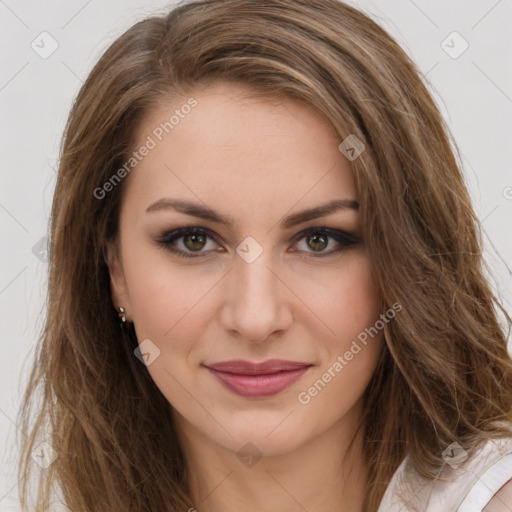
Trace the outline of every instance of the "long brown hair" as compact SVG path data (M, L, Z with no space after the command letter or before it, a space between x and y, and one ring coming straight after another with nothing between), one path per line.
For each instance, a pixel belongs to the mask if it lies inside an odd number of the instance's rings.
M356 9L336 0L196 0L177 5L167 15L151 17L134 25L111 45L91 72L76 98L65 131L51 216L47 315L19 416L25 433L19 471L21 500L26 511L30 471L35 468L30 453L45 439L58 455L53 463L39 473L36 510L49 510L53 485L58 485L63 501L71 510L185 511L191 506L183 458L173 425L171 407L132 352L137 343L133 328L123 335L111 298L105 248L108 240L117 240L119 211L125 179L101 199L94 194L128 159L141 118L160 102L216 80L244 84L253 95L289 97L313 107L328 122L341 141L354 134L366 147L353 163L365 241L385 308L399 301L403 311L384 327L384 347L375 374L366 391L366 407L363 422L366 456L370 471L363 511L375 512L392 475L407 453L420 474L431 477L443 463L442 452L454 440L469 451L485 439L510 435L512 400L512 364L500 315L511 321L486 281L480 231L456 156L458 149L415 64L381 27Z

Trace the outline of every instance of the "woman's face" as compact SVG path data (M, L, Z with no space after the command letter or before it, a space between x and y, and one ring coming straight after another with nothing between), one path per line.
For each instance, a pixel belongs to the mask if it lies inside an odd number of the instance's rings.
M249 442L265 455L288 453L332 429L343 429L361 415L362 395L374 371L379 354L380 334L369 336L365 329L374 326L380 315L380 297L374 282L358 216L356 188L349 162L337 147L341 141L313 110L290 99L271 101L239 98L237 86L218 83L150 113L138 131L137 162L128 174L120 217L120 257L109 247L109 263L114 304L125 308L128 320L134 323L141 350L151 377L175 410L178 428L191 440L200 439L236 452ZM314 210L337 200L339 208L317 216ZM197 228L196 233L182 233L172 238L173 231L184 226Z

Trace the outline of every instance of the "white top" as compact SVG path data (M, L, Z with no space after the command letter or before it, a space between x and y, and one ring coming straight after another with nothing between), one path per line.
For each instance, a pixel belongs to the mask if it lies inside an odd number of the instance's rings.
M437 477L431 480L424 479L410 467L409 456L406 456L393 475L377 512L481 512L491 499L506 482L512 479L512 434L511 437L485 441L473 454L469 454L454 442L443 454L446 462Z

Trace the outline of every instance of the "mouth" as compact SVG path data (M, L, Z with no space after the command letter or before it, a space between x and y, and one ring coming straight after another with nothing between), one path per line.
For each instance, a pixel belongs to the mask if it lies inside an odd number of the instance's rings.
M262 362L255 362L240 360L234 360L208 365L204 365L217 380L226 388L237 395L249 398L263 398L278 394L296 382L312 365L308 363L273 359Z

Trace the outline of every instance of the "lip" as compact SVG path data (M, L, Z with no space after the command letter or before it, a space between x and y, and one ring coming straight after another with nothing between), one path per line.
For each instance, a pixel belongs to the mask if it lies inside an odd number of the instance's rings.
M312 365L308 363L275 359L259 362L254 362L242 360L232 360L208 365L204 365L227 389L241 396L249 398L262 398L276 395L296 382Z

